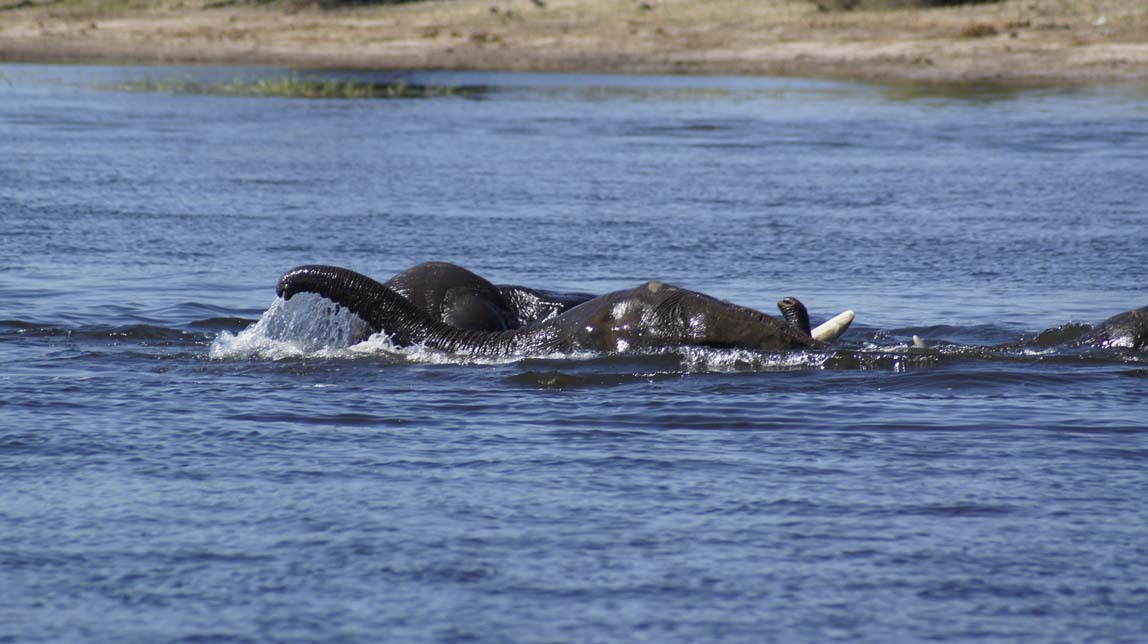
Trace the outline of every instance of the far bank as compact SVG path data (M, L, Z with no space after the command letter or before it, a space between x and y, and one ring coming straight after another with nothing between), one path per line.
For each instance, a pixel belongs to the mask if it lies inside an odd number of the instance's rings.
M0 12L0 60L42 62L195 63L343 68L485 70L798 76L857 80L1052 85L1148 81L1148 4L1139 0L1102 0L1086 3L1051 0L1021 0L943 8L882 11L824 11L808 0L708 0L440 0L333 10L279 3L255 6L234 2L148 2L111 9L93 0L8 3Z

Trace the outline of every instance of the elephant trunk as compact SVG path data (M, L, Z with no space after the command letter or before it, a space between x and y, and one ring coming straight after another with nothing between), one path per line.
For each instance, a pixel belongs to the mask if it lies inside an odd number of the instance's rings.
M777 303L778 308L789 323L806 334L811 334L811 328L808 312L804 304L794 297L785 297Z
M281 277L276 288L276 294L286 300L301 292L315 293L345 307L360 317L376 332L384 332L396 346L422 345L449 353L466 353L484 355L508 355L518 352L523 342L523 335L516 330L501 332L470 331L456 328L432 318L394 290L364 275L340 267L316 265L305 265L290 270Z

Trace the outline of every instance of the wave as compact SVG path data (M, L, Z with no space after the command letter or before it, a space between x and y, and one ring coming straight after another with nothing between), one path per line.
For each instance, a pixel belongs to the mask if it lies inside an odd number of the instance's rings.
M0 337L9 336L18 336L36 338L66 337L77 340L137 340L141 341L156 340L172 340L183 339L189 334L186 330L146 324L110 325L86 325L73 327L46 325L16 320L0 320Z
M512 377L520 382L548 386L574 387L605 382L621 383L677 377L686 374L818 370L841 371L903 371L944 368L963 363L991 364L1020 363L1105 365L1109 364L1142 365L1148 361L1148 353L1117 346L1100 347L1074 344L1093 328L1085 324L1068 324L1016 338L1016 331L998 327L929 326L886 330L856 325L833 349L822 351L761 352L748 350L685 347L621 354L582 353L497 357L449 354L424 347L397 347L383 334L376 334L357 316L318 295L303 293L287 301L277 298L256 320L242 316L249 312L185 303L150 311L163 320L182 320L173 324L132 321L142 316L118 314L122 324L68 324L21 320L0 320L0 342L18 342L24 339L66 338L70 342L108 343L136 343L148 347L184 345L208 347L207 356L211 360L368 359L383 364L501 365L518 364L521 372ZM924 337L924 347L914 343L915 335Z
M0 320L0 339L9 341L21 338L66 338L78 341L102 341L106 340L121 341L176 341L209 342L217 333L229 331L237 332L253 323L251 319L232 316L195 319L181 325L173 326L148 322L71 324L51 323L14 319Z

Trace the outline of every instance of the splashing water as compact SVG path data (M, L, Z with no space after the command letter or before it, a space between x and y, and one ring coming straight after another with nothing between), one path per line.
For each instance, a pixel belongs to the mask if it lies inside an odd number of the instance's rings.
M688 373L759 371L780 371L800 369L819 368L830 358L827 354L808 351L781 353L764 353L741 349L717 349L706 347L686 346L670 350L680 356L683 370Z
M214 359L251 358L279 359L306 356L333 357L343 355L372 337L371 328L354 313L317 295L302 293L288 301L278 297L256 323L236 334L223 331L212 344L209 356ZM374 349L395 351L394 347L382 336L369 343Z
M213 341L209 354L212 359L241 359L248 358L276 360L307 357L330 358L352 358L366 356L382 356L429 364L500 364L518 361L519 357L490 358L445 353L422 346L396 347L385 333L373 333L369 325L353 312L316 294L300 293L288 300L277 298L257 322L236 334L224 331Z

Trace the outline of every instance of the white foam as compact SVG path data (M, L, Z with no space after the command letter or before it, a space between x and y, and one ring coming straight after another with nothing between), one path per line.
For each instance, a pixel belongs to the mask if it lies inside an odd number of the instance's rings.
M735 349L717 349L705 347L681 347L669 350L682 356L682 363L686 372L693 373L788 370L793 369L819 368L830 358L827 354L799 351L780 353L763 353L749 350Z
M520 360L522 356L488 357L446 353L423 346L396 347L384 333L371 334L369 326L358 316L320 296L301 292L288 300L276 299L257 322L236 334L222 332L213 342L208 355L214 359L262 359L275 360L310 357L325 358L349 358L384 355L423 364L505 364Z
M1130 335L1120 335L1122 336L1111 337L1097 344L1101 348L1136 348L1135 338Z
M317 295L302 293L287 301L277 298L256 323L236 334L223 332L213 341L209 355L215 359L240 358L261 358L273 360L305 356L330 357L344 354L370 336L370 329L358 316Z

